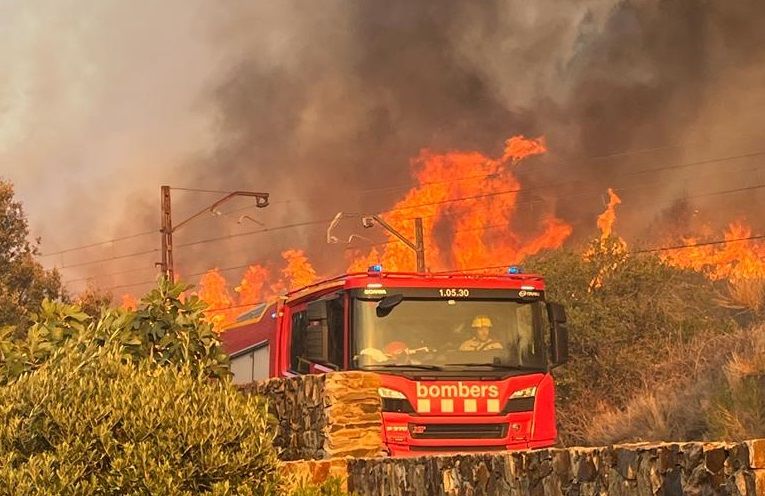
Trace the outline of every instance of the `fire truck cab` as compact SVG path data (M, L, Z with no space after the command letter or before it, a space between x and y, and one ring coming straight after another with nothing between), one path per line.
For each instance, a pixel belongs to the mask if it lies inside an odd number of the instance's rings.
M247 319L222 333L224 346L231 355L235 381L244 382L265 376L279 377L346 370L362 370L379 374L384 443L391 456L416 455L427 453L526 449L552 446L557 438L552 369L566 362L568 342L565 311L561 305L544 301L544 279L512 268L504 275L389 273L374 265L368 272L348 274L318 283L291 293L273 303L256 308Z

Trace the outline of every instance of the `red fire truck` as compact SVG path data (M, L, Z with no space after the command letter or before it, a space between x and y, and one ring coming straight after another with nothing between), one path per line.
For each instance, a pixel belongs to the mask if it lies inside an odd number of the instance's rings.
M223 344L231 356L235 381L241 383L264 378L347 370L367 370L380 375L384 443L392 456L428 453L525 449L552 446L557 438L554 399L554 385L551 370L567 361L568 334L563 306L545 301L543 277L522 273L514 266L504 275L389 273L374 265L368 272L347 274L297 290L274 302L259 305L222 334Z

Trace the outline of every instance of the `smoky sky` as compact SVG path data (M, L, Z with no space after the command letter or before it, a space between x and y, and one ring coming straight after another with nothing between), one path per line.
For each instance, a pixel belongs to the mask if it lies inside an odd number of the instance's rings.
M686 198L712 223L742 216L757 225L759 190L715 196L706 193L762 183L759 156L696 165L680 165L762 151L765 102L765 3L753 0L583 1L395 1L165 2L69 1L8 2L0 10L0 57L10 62L6 81L0 83L0 172L15 182L35 230L47 252L158 228L159 186L269 191L273 203L264 210L248 209L244 199L227 204L222 216L207 216L176 234L178 244L261 229L245 213L269 228L332 217L338 210L375 212L391 206L411 185L410 160L421 150L477 150L492 157L501 154L503 141L512 135L545 136L550 153L518 167L517 172L528 191L519 197L519 228L532 229L542 213L554 213L572 224L583 237L591 235L608 186L622 188L621 231L637 240L651 240L657 222ZM323 273L341 270L344 247L325 243L325 225L317 224L177 248L176 257L181 274L272 259L288 246L306 249ZM64 269L65 280L94 276L105 287L151 280L155 252L144 256ZM111 258L157 247L157 235L50 258L47 263L61 265ZM179 220L218 198L216 194L173 191L174 214ZM362 232L378 241L381 233Z

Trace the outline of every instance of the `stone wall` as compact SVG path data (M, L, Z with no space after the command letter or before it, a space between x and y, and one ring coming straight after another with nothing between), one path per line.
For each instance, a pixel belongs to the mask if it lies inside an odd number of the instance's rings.
M290 472L297 473L303 470L308 478L318 482L331 475L343 477L347 488L360 496L439 495L609 495L613 496L692 495L765 495L765 439L737 444L695 443L627 445L600 448L556 449L523 452L406 458L377 458L334 460L302 465L299 461L290 465Z
M265 396L269 401L269 409L278 422L275 443L283 460L313 460L349 456L376 456L382 452L380 401L377 389L380 385L378 375L361 372L339 372L322 375L309 375L286 378L277 378L242 386L244 393Z
M311 375L254 383L243 388L247 393L265 396L278 423L276 443L285 462L285 472L320 482L331 476L341 477L347 489L361 496L448 495L583 495L639 496L668 495L728 495L765 496L765 439L742 443L675 443L627 445L593 448L550 449L520 452L388 458L382 456L379 379L375 374L359 372L339 372L325 375Z

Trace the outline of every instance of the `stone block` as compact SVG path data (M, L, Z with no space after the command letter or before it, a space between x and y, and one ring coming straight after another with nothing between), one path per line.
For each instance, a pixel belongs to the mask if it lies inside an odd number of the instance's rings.
M567 482L572 479L571 470L571 459L570 452L566 450L554 450L552 453L552 465L554 473L562 480Z
M703 449L705 466L708 471L713 474L718 474L722 473L727 456L726 449L722 446L718 444L713 444L709 443L704 445Z
M382 450L383 447L379 430L377 429L362 431L347 429L327 438L324 445L326 452L331 455L342 456L353 454L354 456L367 457L377 456Z
M755 489L754 495L758 496L765 496L765 469L756 469L752 471L753 473L753 477Z
M590 482L594 480L596 475L596 467L593 460L593 456L594 450L590 449L577 449L573 451L571 459L572 463L572 472L575 479L579 482Z
M679 446L676 444L665 444L657 448L657 455L658 469L661 473L665 473L668 471L673 470L677 467L680 456Z
M633 449L623 448L618 448L615 450L616 460L616 470L623 479L628 480L633 480L637 479L637 471L640 458L639 457L639 452Z
M725 475L730 476L743 469L748 469L750 465L749 458L749 449L747 443L738 443L728 448L727 453L727 457L724 466Z
M756 439L746 443L749 453L749 467L755 469L765 469L765 439Z
M274 378L240 387L244 393L262 396L268 401L269 411L277 420L277 431L274 442L283 460L318 459L329 456L376 456L382 452L380 401L377 389L380 384L379 375L364 372L342 372L323 375L307 375L285 378Z
M678 462L684 469L687 473L691 473L695 468L703 463L704 455L704 447L702 443L684 443L679 445L679 453L678 451L679 458Z
M357 394L361 391L373 391L376 395L377 389L381 385L379 376L374 373L349 371L345 372L330 373L325 376L325 389L330 396L345 396Z

